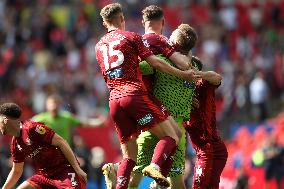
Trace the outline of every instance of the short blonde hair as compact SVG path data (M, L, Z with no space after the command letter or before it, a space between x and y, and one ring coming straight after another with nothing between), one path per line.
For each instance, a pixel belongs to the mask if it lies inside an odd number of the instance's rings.
M189 51L194 47L196 43L198 38L196 33L193 27L192 27L187 24L182 24L178 26L178 28L173 32L176 32L176 36L175 41L178 46L184 51L188 52Z
M104 21L109 22L107 23L111 23L113 19L114 18L118 17L120 13L123 13L121 4L117 3L114 3L110 4L106 6L101 10L100 14Z

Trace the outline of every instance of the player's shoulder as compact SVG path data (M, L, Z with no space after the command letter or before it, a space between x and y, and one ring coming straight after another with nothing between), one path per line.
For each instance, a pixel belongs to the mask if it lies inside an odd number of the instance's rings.
M37 128L38 127L45 127L45 124L44 123L32 120L27 120L23 122L22 125L22 129L25 130L32 130Z
M160 37L158 34L154 33L147 33L142 36L144 40L145 39L159 39Z
M173 46L173 44L169 39L167 36L161 34L160 36L159 34L159 38L167 43L168 45Z

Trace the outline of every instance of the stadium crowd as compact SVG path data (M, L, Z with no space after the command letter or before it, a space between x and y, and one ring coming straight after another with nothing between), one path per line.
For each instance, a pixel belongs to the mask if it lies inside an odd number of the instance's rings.
M160 5L165 10L166 28L164 33L168 36L173 29L182 22L191 24L196 30L199 36L197 45L193 53L203 60L205 68L215 70L223 76L222 84L217 93L217 116L223 136L229 139L229 165L238 168L251 163L254 151L264 147L257 143L262 136L264 140L269 140L266 127L258 127L253 133L256 141L245 151L237 151L238 147L245 147L251 135L248 131L238 130L231 140L229 136L232 123L242 124L254 122L257 126L266 123L273 126L277 144L283 148L283 124L279 115L275 121L267 118L276 117L278 112L283 111L284 93L284 62L283 58L284 30L284 1L265 1L245 0L241 1L227 0L218 1L214 0L202 0L192 1L180 0L154 1L124 0L119 2L126 8L127 30L143 33L140 11L143 7L150 4ZM74 0L41 0L37 1L5 0L0 2L0 77L0 102L13 101L19 104L23 109L23 119L29 118L38 113L45 111L45 101L48 95L55 93L60 94L64 100L64 104L62 108L75 114L79 117L94 117L102 113L108 114L108 92L95 59L94 46L99 38L104 32L99 15L99 11L103 6L112 1ZM99 170L103 162L99 163L91 161L92 155L102 153L100 149L90 150L84 147L78 138L74 141L74 151L82 156L82 161L91 162L86 167L92 177L100 182L102 176ZM2 141L0 145L0 186L8 174L10 167L8 146ZM237 138L246 136L247 141ZM27 177L30 169L25 169Z

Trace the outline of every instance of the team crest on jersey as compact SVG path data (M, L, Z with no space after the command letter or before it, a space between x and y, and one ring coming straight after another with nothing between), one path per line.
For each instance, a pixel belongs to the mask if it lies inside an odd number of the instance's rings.
M150 46L148 42L146 41L148 40L143 39L143 43L145 47L149 47Z
M45 128L39 125L36 127L36 132L42 135L46 133L46 132Z
M22 151L23 148L18 144L17 147L19 151Z

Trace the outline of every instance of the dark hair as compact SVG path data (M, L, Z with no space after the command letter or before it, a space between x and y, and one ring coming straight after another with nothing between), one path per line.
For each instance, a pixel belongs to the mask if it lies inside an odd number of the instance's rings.
M147 7L142 10L142 16L144 21L159 20L163 18L164 17L163 10L159 7L155 5L151 5Z
M198 68L199 71L202 70L203 65L201 61L198 57L194 56L192 56L191 62L194 67Z
M22 113L22 110L21 109L17 104L13 103L5 103L0 106L0 114L1 114L5 116L15 119L21 118L20 117Z
M111 22L114 17L115 19L118 15L118 14L122 13L122 8L121 4L117 3L114 3L110 4L106 6L101 10L100 14L104 21L109 22Z
M189 51L195 46L197 39L198 39L197 34L193 28L187 24L180 24L177 29L179 35L177 37L177 42L181 49L188 52Z

